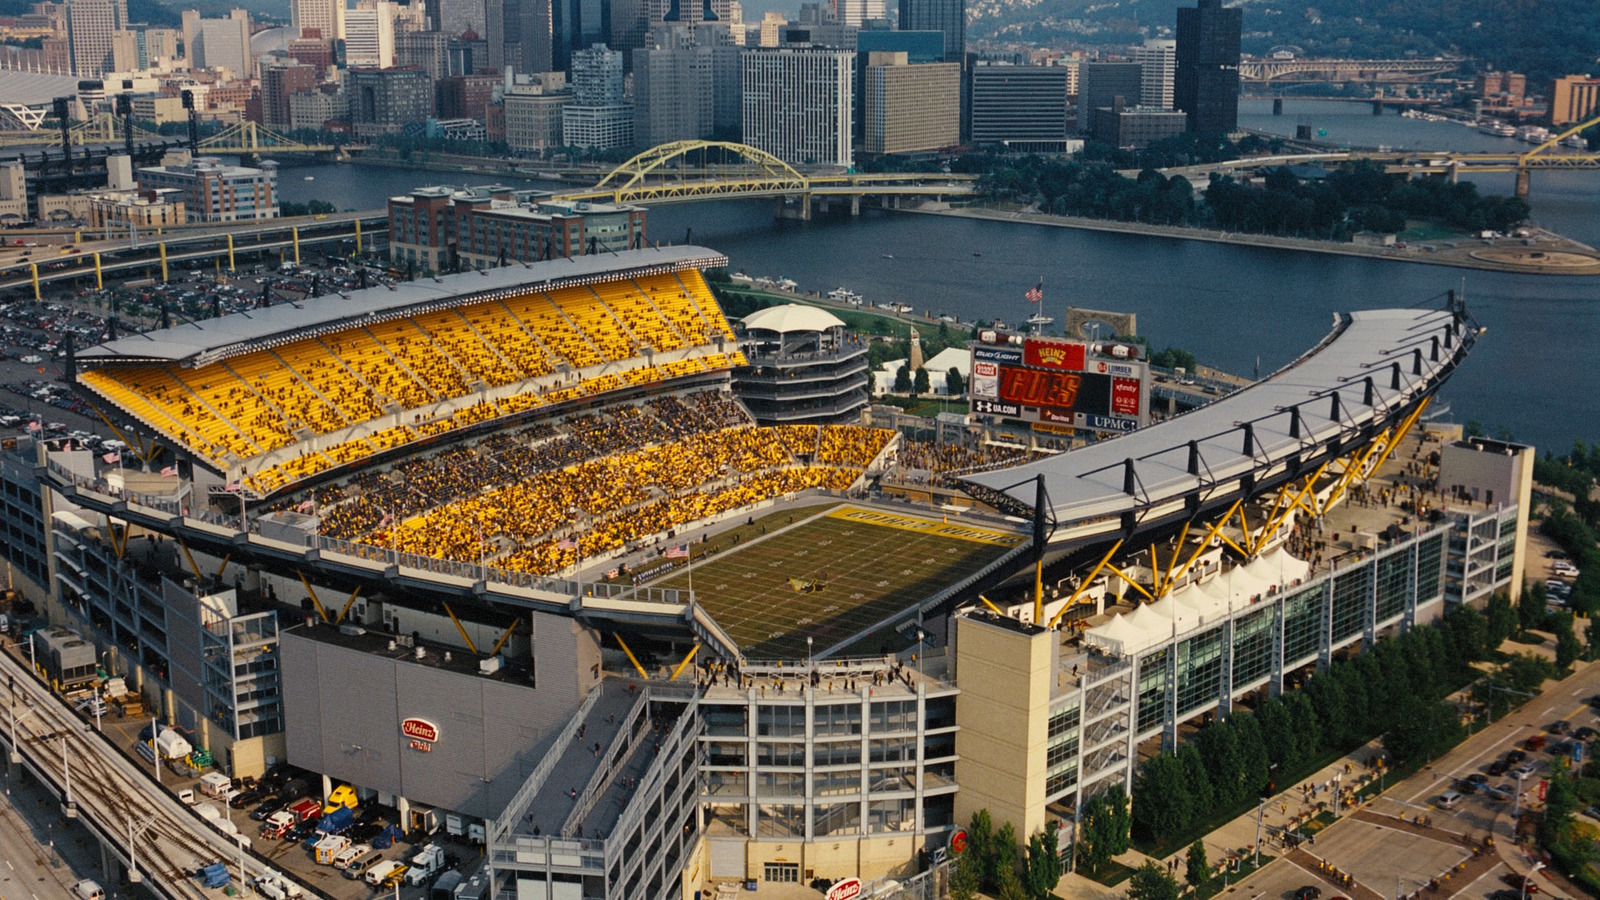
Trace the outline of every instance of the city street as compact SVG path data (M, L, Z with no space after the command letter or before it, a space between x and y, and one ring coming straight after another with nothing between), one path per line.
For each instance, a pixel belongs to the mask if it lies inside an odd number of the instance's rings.
M98 845L85 828L62 818L58 802L19 768L8 772L0 766L0 858L0 900L74 900L69 888L81 878L91 878L102 884L110 898L121 900L131 896L123 887L107 883L101 872Z

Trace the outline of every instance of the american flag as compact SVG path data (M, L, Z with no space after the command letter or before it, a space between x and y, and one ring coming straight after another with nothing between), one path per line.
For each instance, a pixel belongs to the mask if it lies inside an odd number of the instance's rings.
M175 466L168 466L161 469L160 474L161 477L177 477L178 472Z
M103 454L102 458L105 463L114 465L119 464L121 460L121 456L119 452L114 451Z
M574 538L569 537L559 540L556 544L557 549L564 550L575 550L579 547L577 542Z
M1042 300L1042 279L1037 285L1029 289L1025 294L1026 300L1031 303L1040 303Z
M688 544L675 546L668 549L665 554L666 558L671 559L688 558L689 554Z

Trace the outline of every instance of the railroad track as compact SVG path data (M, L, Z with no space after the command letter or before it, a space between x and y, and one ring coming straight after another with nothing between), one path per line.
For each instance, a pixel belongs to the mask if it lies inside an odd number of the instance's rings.
M0 653L0 673L13 677L0 679L0 726L10 744L11 710L15 706L19 747L30 768L60 797L68 790L79 817L90 821L101 840L110 842L123 863L132 858L137 869L169 900L215 900L215 893L204 888L194 875L201 865L225 861L236 879L239 851L229 839L177 804L149 779L137 777L107 757L119 752L33 678L27 668L8 654ZM260 874L264 867L248 853L243 859L247 879ZM67 764L63 768L63 742Z

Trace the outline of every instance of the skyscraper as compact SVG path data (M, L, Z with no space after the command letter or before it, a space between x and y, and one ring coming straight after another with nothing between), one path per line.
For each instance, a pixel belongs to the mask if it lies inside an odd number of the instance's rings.
M111 70L114 33L127 24L118 14L118 6L111 0L69 0L67 7L67 25L73 74L85 78L98 77Z
M943 62L965 62L965 0L899 0L899 18L898 27L903 30L934 30L944 33L944 49Z
M574 100L563 109L563 143L569 146L603 149L632 146L634 133L633 108L625 97L624 55L599 43L587 49L573 52L571 56L571 74Z
M851 115L855 57L854 51L800 48L752 49L741 54L743 107L742 126L744 143L767 151L791 164L853 165Z
M1129 106L1139 105L1142 92L1143 70L1140 64L1131 62L1109 61L1097 61L1082 64L1079 68L1079 130L1088 130L1094 109L1112 107L1117 97L1122 97Z
M1198 0L1198 7L1177 9L1176 38L1176 67L1174 75L1174 104L1188 115L1190 132L1206 135L1224 135L1237 129L1242 9L1224 8L1220 0Z
M714 47L698 43L693 30L683 26L666 26L652 30L652 46L632 50L634 82L635 139L640 146L651 146L672 141L710 138L714 130Z
M375 0L375 2L363 2L357 8L345 10L346 58L349 66L388 68L395 64L395 9L387 0Z
M1137 105L1157 109L1174 109L1173 87L1176 64L1176 42L1172 40L1148 39L1140 46L1129 48L1129 59L1141 65L1142 85Z
M292 0L292 22L296 35L304 35L308 29L316 29L322 39L331 41L344 38L344 20L345 0Z

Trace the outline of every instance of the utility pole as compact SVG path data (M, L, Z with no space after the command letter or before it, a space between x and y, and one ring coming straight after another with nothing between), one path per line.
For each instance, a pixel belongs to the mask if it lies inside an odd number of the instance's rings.
M1260 846L1262 838L1262 819L1264 812L1266 797L1262 797L1259 801L1258 806L1257 825L1254 851L1253 868L1259 868L1259 864Z

